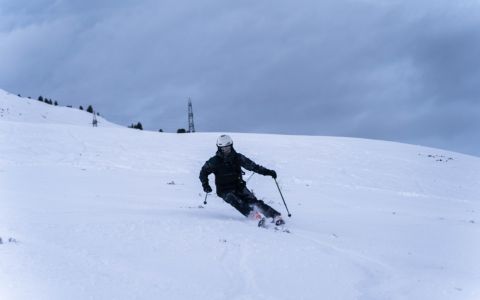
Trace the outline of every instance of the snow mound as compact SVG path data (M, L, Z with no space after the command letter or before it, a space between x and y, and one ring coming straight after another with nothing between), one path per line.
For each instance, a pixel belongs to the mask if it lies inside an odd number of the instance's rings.
M92 114L78 109L61 106L50 105L40 101L32 99L20 97L0 89L0 120L16 122L23 122L45 124L65 124L81 126L92 126ZM104 119L103 117L97 116L98 126L109 127L114 127L118 126Z

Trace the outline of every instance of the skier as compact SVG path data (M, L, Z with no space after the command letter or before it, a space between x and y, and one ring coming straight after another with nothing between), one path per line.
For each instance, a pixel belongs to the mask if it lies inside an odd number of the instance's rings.
M246 184L242 177L244 174L241 167L259 174L267 176L272 176L275 180L277 176L275 171L262 167L243 155L235 151L231 137L227 135L222 135L218 137L216 145L218 149L215 156L211 157L202 167L199 177L204 191L208 194L213 191L208 182L208 174L215 173L215 182L217 195L236 209L246 217L260 221L264 220L261 214L268 218L272 218L275 225L281 225L285 224L280 213L262 201L257 199L253 193L247 189Z

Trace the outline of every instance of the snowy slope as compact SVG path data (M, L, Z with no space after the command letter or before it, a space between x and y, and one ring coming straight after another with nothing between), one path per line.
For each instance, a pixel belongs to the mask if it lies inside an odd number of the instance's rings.
M50 105L39 101L27 98L23 98L0 89L0 120L11 121L18 121L31 123L50 124L67 124L81 126L92 126L92 114L88 113L88 112L66 107ZM117 125L107 121L98 115L97 120L99 125L100 124L104 127L119 127Z
M203 209L203 196L198 178L199 167L215 152L216 133L172 134L140 131L112 126L89 127L83 120L75 121L77 111L48 106L50 118L59 113L54 122L44 122L33 100L27 113L16 98L0 95L1 106L9 108L9 119L0 118L0 238L0 299L393 299L480 299L480 158L445 151L397 143L345 138L242 134L232 134L237 150L262 165L275 169L292 216L287 222L291 234L258 228L217 197L211 196ZM255 174L247 184L259 197L286 214L272 178Z

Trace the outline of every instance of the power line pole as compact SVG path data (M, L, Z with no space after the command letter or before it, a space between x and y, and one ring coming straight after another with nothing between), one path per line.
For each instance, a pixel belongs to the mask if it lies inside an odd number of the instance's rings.
M189 131L187 131L191 133L195 132L193 116L193 111L191 99L189 97L188 106L188 115Z
M93 118L92 123L93 127L97 127L98 122L96 118L96 114L94 110L92 113L93 114Z

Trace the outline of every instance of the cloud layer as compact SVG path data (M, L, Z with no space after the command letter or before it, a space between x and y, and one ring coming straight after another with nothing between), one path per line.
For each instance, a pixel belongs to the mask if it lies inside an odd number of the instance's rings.
M199 131L229 131L350 136L391 140L427 145L480 155L479 135L480 129L480 71L477 58L480 51L480 4L476 1L312 1L241 1L232 3L218 0L196 1L84 1L80 3L44 0L31 3L27 1L0 1L0 86L9 91L35 97L41 94L58 99L61 104L85 105L92 104L110 120L126 125L140 120L147 129L172 131L187 126L186 107L188 97L193 98L196 126Z

